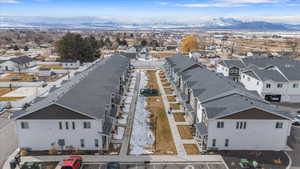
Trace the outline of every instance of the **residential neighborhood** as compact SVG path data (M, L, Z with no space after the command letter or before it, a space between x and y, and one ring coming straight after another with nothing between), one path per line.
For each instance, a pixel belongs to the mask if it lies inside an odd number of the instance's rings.
M300 2L291 0L245 0L241 1L229 0L172 0L163 2L139 0L86 1L54 0L0 0L0 169L7 169L300 169L300 25L299 16Z

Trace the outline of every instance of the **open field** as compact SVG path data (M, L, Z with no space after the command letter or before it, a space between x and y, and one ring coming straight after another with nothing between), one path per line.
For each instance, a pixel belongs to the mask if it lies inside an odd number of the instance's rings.
M184 113L173 113L173 115L175 119L176 122L186 122L184 115Z
M178 125L177 127L180 135L181 137L181 139L193 139L192 133L190 127L191 126L183 125Z
M196 144L185 144L183 145L185 149L185 151L186 151L188 155L200 155L200 152Z
M168 101L171 102L176 102L176 96L167 96Z
M153 125L153 129L152 129L155 136L155 143L156 144L151 147L147 148L148 149L155 150L153 154L157 155L166 154L177 154L176 148L173 139L169 123L168 124L168 119L162 100L161 96L153 96L147 98L147 104L148 104L146 108L148 111L152 113L151 116L151 122ZM151 86L153 88L159 90L159 87L157 83L156 74L155 76L156 71L148 70L146 74L149 80L148 81L147 88Z

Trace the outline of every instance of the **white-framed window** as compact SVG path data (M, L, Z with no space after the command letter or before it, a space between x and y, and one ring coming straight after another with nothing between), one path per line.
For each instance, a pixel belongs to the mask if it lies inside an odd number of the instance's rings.
M27 122L21 122L21 128L24 129L29 129L29 123Z
M63 128L62 122L59 122L59 129L62 130Z
M259 85L259 81L257 81L257 87Z
M218 121L217 124L217 128L224 128L224 122L222 121Z
M84 139L80 139L80 144L81 148L84 148L85 146L85 140Z
M67 122L65 122L65 126L68 131L69 128L69 123Z
M243 121L239 121L237 122L236 123L236 129L246 129L247 127L247 122Z
M298 83L294 83L293 86L293 88L299 88L299 84Z
M75 124L74 120L73 122L72 120L72 129L75 130L76 129Z
M267 83L266 86L266 88L271 88L271 84Z
M99 140L97 139L94 140L95 144L95 147L99 147Z
M276 126L275 127L276 129L280 129L283 128L283 122L276 122Z
M225 139L225 147L228 147L229 145L229 139Z
M247 80L250 81L251 80L250 77L247 77Z
M216 139L212 139L212 147L215 147L216 145Z
M283 84L282 83L278 83L277 86L277 88L282 88L283 86Z
M91 127L91 122L83 122L83 128L86 129L90 129Z

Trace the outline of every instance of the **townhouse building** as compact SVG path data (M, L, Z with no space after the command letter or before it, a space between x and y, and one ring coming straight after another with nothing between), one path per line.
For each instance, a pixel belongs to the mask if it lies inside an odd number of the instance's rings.
M289 102L296 103L300 102L300 87L299 89L300 78L296 75L300 73L300 69L299 62L291 59L283 58L266 58L262 59L251 59L229 60L224 60L218 63L217 66L216 72L223 74L223 75L241 83L245 86L246 89L256 91L260 96L266 100L273 102ZM232 75L233 71L236 74Z
M166 70L171 79L176 86L173 75L178 75L177 79L181 79L181 83L176 85L180 95L186 95L186 97L182 97L186 103L185 107L186 116L189 121L195 128L194 138L202 149L203 151L210 150L285 150L289 149L287 145L287 139L290 134L291 122L292 116L286 112L278 111L273 105L261 98L257 92L246 90L242 85L231 80L227 77L215 73L198 64L193 64L190 66L180 69L179 68L183 61L176 56L167 58ZM189 62L186 56L183 62ZM268 133L264 132L262 128L267 129ZM181 70L180 75L176 70ZM170 73L168 70L176 71Z
M75 149L86 150L108 150L111 139L111 134L115 126L117 116L119 112L118 106L120 102L120 98L124 91L124 87L128 81L129 65L129 61L126 57L119 55L113 55L102 60L85 71L78 74L72 79L64 84L59 88L50 93L47 97L35 103L25 110L20 111L15 114L16 128L18 136L18 143L19 148L26 148L33 151L39 151L48 150L54 147L66 149L71 147Z

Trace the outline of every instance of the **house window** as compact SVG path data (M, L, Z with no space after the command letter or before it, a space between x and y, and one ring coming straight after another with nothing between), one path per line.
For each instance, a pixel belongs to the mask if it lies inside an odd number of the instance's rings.
M299 84L298 83L294 83L293 86L293 88L299 88Z
M266 84L266 88L271 88L271 84L267 83L269 84Z
M80 139L80 143L82 149L83 147L84 149L85 145L84 139Z
M91 123L89 122L84 122L83 125L84 129L90 129L91 127Z
M257 82L257 85L259 85L259 82Z
M249 76L247 79L249 82L251 80Z
M282 88L283 86L283 84L282 83L278 83L277 86L277 88Z
M95 147L99 147L99 140L97 139L93 140L95 141Z
M245 78L245 75L243 75L243 78Z
M236 122L236 129L246 129L247 125L247 122L243 122L239 121L240 122Z
M215 147L216 145L216 139L213 139L212 142L212 146Z
M223 121L219 121L218 123L217 121L217 128L224 128L224 122Z
M72 129L75 130L75 122L73 120L72 125Z
M62 130L62 122L59 122L59 129Z
M29 123L27 122L21 122L21 128L24 129L29 129Z
M283 122L276 122L276 128L279 129L283 128Z
M65 122L65 126L68 131L69 128L69 123L67 122Z
M229 139L226 139L225 142L225 147L228 147L229 145Z

